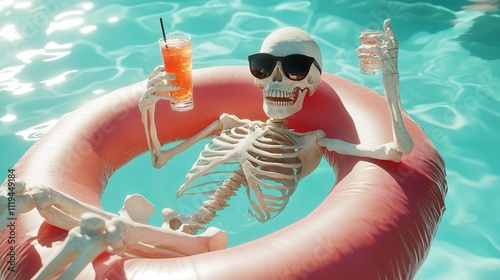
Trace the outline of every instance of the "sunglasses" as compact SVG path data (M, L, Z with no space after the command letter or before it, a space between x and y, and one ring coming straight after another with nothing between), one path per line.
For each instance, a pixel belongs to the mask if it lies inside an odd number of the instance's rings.
M265 53L258 53L248 56L250 70L254 78L263 79L270 76L275 68L277 62L280 61L285 75L291 80L296 81L303 80L308 74L313 63L321 73L321 68L318 62L312 57L300 54L295 54L279 57Z

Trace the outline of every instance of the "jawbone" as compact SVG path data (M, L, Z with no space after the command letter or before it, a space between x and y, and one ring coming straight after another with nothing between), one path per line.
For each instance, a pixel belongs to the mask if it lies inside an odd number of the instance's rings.
M290 91L286 91L279 89L274 89L264 90L264 102L263 107L264 111L268 117L278 119L284 119L292 115L301 110L302 106L305 96L308 91L308 88L302 89L297 87Z

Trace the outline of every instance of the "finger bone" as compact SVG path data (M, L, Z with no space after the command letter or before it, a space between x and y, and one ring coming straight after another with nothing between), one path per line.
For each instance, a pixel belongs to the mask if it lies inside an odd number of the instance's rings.
M381 56L382 54L382 52L380 48L376 46L370 45L362 45L356 49L360 56L361 55L365 54L369 54L373 56Z
M158 74L165 71L164 69L164 65L160 65L156 67L155 67L151 74L149 75L149 79L153 79L154 77L158 76Z

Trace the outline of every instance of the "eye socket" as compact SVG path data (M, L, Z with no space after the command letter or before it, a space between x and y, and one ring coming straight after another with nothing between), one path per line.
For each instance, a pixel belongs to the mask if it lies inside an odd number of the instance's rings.
M269 54L260 53L262 54L257 54L249 56L250 68L252 75L257 78L262 79L267 77L270 76L276 63L275 57Z
M265 53L258 53L248 56L250 71L253 76L259 79L263 79L269 77L272 73L278 61L282 62L282 66L285 76L291 80L298 81L303 80L308 74L313 62L321 73L321 69L315 58L300 54L294 54L283 57L279 57Z
M283 68L288 78L295 80L301 80L305 78L309 72L311 66L313 62L312 58L302 55L289 55L284 58L282 64L283 62Z

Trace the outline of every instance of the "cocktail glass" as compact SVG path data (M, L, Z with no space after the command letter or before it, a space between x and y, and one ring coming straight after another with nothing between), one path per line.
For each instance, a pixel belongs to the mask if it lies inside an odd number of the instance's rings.
M192 83L192 55L191 38L187 36L170 36L166 38L166 43L163 37L159 40L159 44L166 73L173 75L177 78L172 83L178 86L180 90L170 91L170 96L176 100L171 102L171 109L177 111L187 111L192 109L194 105L192 91L193 86Z
M359 50L360 68L360 72L367 75L373 75L379 73L380 69L380 63L378 59L378 55L375 53L368 50ZM380 43L373 39L373 35L379 36L383 34L379 31L371 30L364 30L359 37L360 41L361 39L361 44L367 46L375 45L380 47ZM363 55L367 54L371 56L371 59Z

